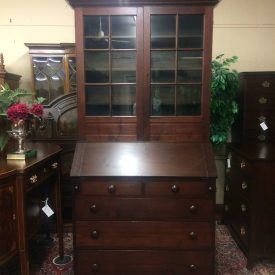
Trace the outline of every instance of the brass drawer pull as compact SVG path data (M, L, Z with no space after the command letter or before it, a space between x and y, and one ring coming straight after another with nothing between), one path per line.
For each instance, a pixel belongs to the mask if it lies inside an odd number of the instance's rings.
M175 185L172 185L171 189L173 193L179 193L180 189L178 185L177 184L173 184Z
M192 264L190 264L189 269L191 272L196 272L198 269L196 265Z
M53 162L55 163L52 163L51 167L54 169L56 169L58 166L58 162Z
M240 233L242 236L246 235L246 231L244 226L243 225L240 229Z
M210 192L214 191L216 189L212 186L209 186L208 189Z
M240 164L240 168L243 169L246 167L246 163L243 159Z
M94 239L98 239L99 237L99 232L97 230L93 230L91 233L91 237Z
M263 80L262 85L264 88L269 88L271 83L268 81L264 81Z
M114 193L116 192L116 186L112 184L113 185L109 185L108 189L109 193L113 194Z
M241 185L242 189L242 190L246 190L248 186L246 182L244 180Z
M266 140L266 136L263 134L257 136L258 140L262 141Z
M241 208L242 212L246 212L247 209L245 204L241 204Z
M226 192L227 191L229 191L229 186L227 184L225 187Z
M261 122L265 122L266 121L266 117L262 115L263 116L258 117L258 120Z
M189 238L193 240L197 239L197 233L193 231L192 230L189 234Z
M228 205L224 205L224 209L227 213L229 210L229 206Z
M96 205L94 204L90 206L90 211L93 213L97 213L98 209Z
M36 174L32 176L29 178L31 184L33 184L37 182L38 181L38 177Z
M267 98L263 97L260 97L258 100L259 103L262 104L266 104L267 102Z
M79 186L78 185L74 185L74 190L77 191L79 190Z

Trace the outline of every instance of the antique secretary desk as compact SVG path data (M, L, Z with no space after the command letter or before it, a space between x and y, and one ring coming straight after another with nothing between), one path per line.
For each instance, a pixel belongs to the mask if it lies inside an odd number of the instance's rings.
M215 180L216 174L212 149L209 143L209 107L210 93L213 9L217 1L211 0L145 0L141 1L79 0L68 0L75 12L77 77L78 127L78 140L71 171L71 175L74 181L74 222L75 274L151 274L214 274L215 240L214 208L215 202Z

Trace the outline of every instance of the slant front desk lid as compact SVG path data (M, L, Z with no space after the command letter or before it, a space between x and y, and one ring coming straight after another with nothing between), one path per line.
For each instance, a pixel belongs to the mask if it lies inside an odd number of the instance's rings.
M78 143L76 147L71 173L72 177L123 176L156 177L216 177L216 172L213 153L212 152L212 145L208 143L171 143L149 142L105 142L103 143Z

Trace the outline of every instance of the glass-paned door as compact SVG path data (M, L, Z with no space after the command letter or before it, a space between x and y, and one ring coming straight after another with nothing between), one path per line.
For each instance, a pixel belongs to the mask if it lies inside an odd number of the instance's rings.
M64 56L34 56L32 59L34 78L35 92L37 97L45 97L43 104L47 104L59 96L64 95L64 82L66 78L64 68Z
M118 116L136 116L136 89L137 81L136 70L137 62L136 29L136 15L84 15L84 52L85 94L85 114L88 116L105 116L109 117Z
M150 77L150 116L197 116L201 115L202 79L203 57L203 22L204 18L202 14L173 14L163 15L155 14L150 17Z

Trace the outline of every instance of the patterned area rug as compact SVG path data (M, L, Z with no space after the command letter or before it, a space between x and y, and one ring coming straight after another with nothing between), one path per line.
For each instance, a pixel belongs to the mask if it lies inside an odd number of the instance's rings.
M275 275L275 263L262 262L254 266L252 270L248 271L246 268L246 258L237 246L226 227L223 225L217 225L216 234L216 275ZM31 275L73 275L73 259L71 256L71 260L69 263L62 265L56 265L52 262L58 254L57 240L54 236L52 240L38 239L31 244L32 258L31 271ZM65 254L72 256L73 255L72 240L72 233L66 233L64 237ZM12 272L7 275L13 274Z

